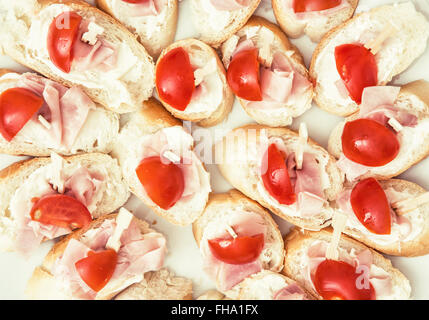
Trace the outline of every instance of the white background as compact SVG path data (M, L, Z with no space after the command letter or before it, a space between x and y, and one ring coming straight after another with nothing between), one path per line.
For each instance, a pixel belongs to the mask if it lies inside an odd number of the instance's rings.
M139 201L132 196L125 207L134 211L137 216L153 223L153 227L166 235L169 249L166 265L178 275L187 277L193 280L194 286L194 297L198 296L208 289L214 288L214 283L202 272L202 261L191 231L191 226L181 227L173 225L157 216ZM24 291L26 283L35 267L40 264L52 245L52 241L42 245L28 261L16 253L0 253L0 299L24 299ZM421 257L413 258L405 258L393 257L392 261L395 267L399 268L411 281L413 299L429 299L429 255ZM342 118L326 113L315 106L295 120L292 126L295 130L301 121L305 121L309 130L310 137L326 148L329 134L332 129ZM429 81L429 48L409 69L394 79L393 84L400 85L418 79L425 79ZM176 36L176 40L197 36L197 29L192 25L190 17L190 0L185 0L180 3L178 28ZM429 190L429 158L403 173L400 177L414 182ZM236 100L233 110L226 121L209 130L213 133L215 129L220 129L224 132L244 124L254 122L245 113ZM232 188L221 176L215 165L206 165L211 174L211 184L214 192L223 192ZM307 68L315 45L306 37L291 41L303 52ZM364 11L377 6L397 2L390 0L361 0L357 12ZM255 14L263 16L274 22L274 18L269 0L263 0ZM11 68L18 71L23 71L27 69L15 63L9 58L5 56L0 56L0 68ZM429 0L413 0L417 7L429 18ZM5 155L0 155L0 169L22 158ZM287 233L290 224L274 216L279 225L283 234Z

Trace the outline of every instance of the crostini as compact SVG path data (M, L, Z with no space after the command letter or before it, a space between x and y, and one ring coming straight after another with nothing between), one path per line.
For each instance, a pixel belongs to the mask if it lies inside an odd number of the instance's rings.
M34 73L19 74L9 70L0 69L0 113L2 117L0 121L0 152L14 155L49 156L52 151L64 155L68 155L85 152L99 152L108 153L111 149L111 145L119 130L119 118L117 114L106 110L99 105L90 100L88 96L78 87L69 88Z
M171 116L155 99L151 97L139 111L130 114L129 120L121 130L112 152L113 156L118 158L125 180L131 191L158 214L174 224L185 225L190 224L201 215L207 202L209 193L211 191L209 175L202 163L193 150L194 139L182 126L181 122Z
M52 154L51 158L36 158L15 163L0 172L0 250L15 250L27 256L43 241L56 238L69 233L74 229L84 227L91 223L92 219L113 212L127 201L129 193L116 160L107 155L98 153L91 153L62 158L56 154Z
M329 202L335 199L342 189L344 177L336 166L334 158L325 150L309 138L305 125L301 123L300 134L285 128L272 128L259 125L247 125L233 130L216 144L217 163L221 173L233 186L277 215L286 220L303 228L314 230L318 230L330 224L333 212Z
M261 1L262 0L191 0L191 10L193 23L197 28L199 32L199 39L212 46L217 47L243 26L252 15L257 8Z
M176 31L178 12L178 0L96 0L97 6L114 17L122 23L133 33L138 34L138 39L144 46L151 56L156 59L159 55L162 49L163 49L173 42Z
M117 214L110 214L94 220L90 225L71 234L54 245L45 258L41 266L36 268L27 284L26 296L31 299L111 299L120 293L121 297L133 297L136 293L142 298L162 298L158 296L145 296L144 288L138 288L131 286L136 284L147 288L146 273L161 270L167 250L165 237L151 228L148 223L135 217L122 207ZM172 277L168 273L160 277ZM161 286L162 282L159 278L156 282Z
M394 77L406 69L426 50L429 33L429 24L425 16L416 10L413 3L409 1L397 4L378 7L358 15L327 33L315 49L310 66L310 75L315 84L315 101L319 107L331 113L343 116L347 116L359 110L362 99L362 92L367 87L379 85L386 85Z
M265 269L277 272L281 271L283 267L284 251L282 237L277 225L267 211L254 201L249 199L235 189L227 193L211 195L203 215L196 220L193 225L193 233L203 258L203 267L205 271L216 283L217 289L229 298L236 299L240 291L237 285L251 275Z
M199 125L205 127L213 126L224 120L231 110L234 100L234 96L227 83L225 70L216 52L209 46L203 42L195 39L186 39L175 42L163 50L157 61L156 68L156 89L161 102L168 111L177 118L195 122Z
M246 25L229 38L221 47L223 62L227 71L227 81L232 90L238 98L246 113L256 121L261 124L272 126L286 126L292 123L293 118L298 117L310 108L313 95L313 87L301 55L297 48L290 43L287 38L277 25L271 23L265 19L254 15Z
M290 37L297 38L305 34L314 42L319 42L324 35L330 30L342 23L351 18L358 4L359 0L271 0L274 14L277 21L284 32Z
M126 28L109 15L83 1L75 0L66 0L62 1L46 0L14 1L0 0L0 10L5 13L0 16L0 45L4 52L18 62L68 87L78 86L94 101L115 112L123 113L135 110L141 103L152 95L155 77L153 61L145 49Z
M378 181L373 178L366 178L352 185L345 187L336 200L335 207L347 217L344 233L377 250L390 255L405 256L421 256L429 253L429 193L418 185L408 181L398 179L382 180Z
M286 252L284 274L298 282L309 292L316 297L327 300L335 299L348 300L402 300L410 298L411 290L409 280L397 269L392 266L391 262L380 254L357 241L343 235L339 240L332 256L328 254L330 252L333 235L329 229L316 232L294 229L286 236L285 245Z
M329 138L328 149L338 160L337 165L349 181L371 177L379 179L387 179L398 175L427 156L429 152L429 83L422 80L407 84L401 88L392 86L379 86L364 88L360 110L335 127Z

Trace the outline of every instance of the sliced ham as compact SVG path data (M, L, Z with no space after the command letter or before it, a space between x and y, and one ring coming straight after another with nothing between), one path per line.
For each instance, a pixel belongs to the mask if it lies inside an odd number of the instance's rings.
M326 18L329 16L334 15L340 11L351 6L347 0L342 0L340 4L337 6L329 9L318 11L307 12L303 12L295 13L293 7L293 1L295 0L287 0L286 5L288 9L292 11L295 16L297 20L303 20L319 18L323 17Z
M91 109L95 109L95 105L83 91L77 87L68 88L50 80L32 73L25 73L20 76L18 84L19 86L30 90L44 99L44 104L30 121L37 126L38 130L46 131L57 147L65 147L68 151L72 147L78 136L87 118L88 114ZM49 123L50 127L48 128L41 124L38 117L41 116Z
M364 266L368 268L369 281L375 289L376 295L377 298L390 296L392 293L392 280L389 274L384 270L374 265L371 252L368 248L357 253L354 249L347 251L345 249L339 248L339 261L343 261L350 264L356 268L360 266ZM316 241L308 248L306 257L307 261L307 266L302 271L306 281L308 281L315 288L312 280L319 264L326 259L326 251L329 244L325 241Z
M226 224L222 226L221 223L216 230L204 235L201 241L201 251L203 259L203 267L205 271L211 278L216 280L219 290L226 291L230 289L249 276L262 270L262 264L260 258L254 261L249 263L238 265L229 264L219 260L212 254L208 244L208 239L225 238L230 238L231 236L226 230ZM229 221L224 221L231 227L238 236L253 236L261 233L265 235L267 227L263 218L258 214L246 212L233 214Z
M129 278L137 279L141 279L146 272L159 270L163 264L166 251L166 240L161 234L153 233L141 234L138 224L134 219L121 236L121 246L118 252L118 262L114 273L103 291L109 286L113 286L117 290L121 290L130 285L126 280ZM99 251L104 250L109 238L113 234L116 227L116 221L109 219L104 221L100 227L89 231L83 235L81 242L73 239L69 242L62 256L56 261L52 272L60 286L76 298L87 299L96 299L97 293L88 287L82 280L75 267L75 263L81 259L86 257L89 251ZM122 282L124 287L121 287Z
M164 0L148 0L141 3L129 3L123 2L120 0L121 4L121 5L127 8L127 14L132 17L149 16L155 16L159 14L162 10L162 7L165 5Z
M273 299L276 300L308 300L305 293L300 286L299 286L295 283L288 285L275 293L274 294Z
M246 7L250 4L250 0L210 0L211 4L218 10L223 11L231 11L238 10L242 9Z

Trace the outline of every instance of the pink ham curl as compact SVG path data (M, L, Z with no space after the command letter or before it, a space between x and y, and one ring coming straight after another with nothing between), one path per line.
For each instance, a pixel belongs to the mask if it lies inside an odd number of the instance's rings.
M210 0L211 4L218 10L223 11L230 11L239 10L248 7L251 1L252 0Z

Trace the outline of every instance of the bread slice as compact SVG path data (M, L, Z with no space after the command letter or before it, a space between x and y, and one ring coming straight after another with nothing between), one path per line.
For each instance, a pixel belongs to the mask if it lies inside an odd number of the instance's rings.
M192 0L191 3L192 15L192 19L199 32L199 39L214 47L218 47L223 42L245 25L247 21L252 15L257 8L261 0L250 0L248 6L242 9L223 11L218 10L211 4L211 0Z
M85 123L79 133L73 146L69 149L65 147L59 147L50 145L49 141L42 139L37 140L37 137L34 137L33 141L29 141L27 137L24 137L18 133L13 140L9 142L0 135L0 153L15 155L44 156L49 156L52 151L64 155L68 155L85 152L89 153L98 152L107 153L111 151L111 145L119 130L119 116L115 113L104 109L101 105L97 104L95 110L89 110L88 116ZM6 75L5 78L0 78L0 91L15 87L19 84L18 83L19 74L7 69L0 69L0 76Z
M212 289L207 291L197 298L196 300L230 300L230 299L220 292L216 290Z
M318 232L305 231L295 228L285 237L285 248L286 250L284 274L289 277L300 283L306 290L319 299L323 299L315 290L312 284L305 280L302 271L307 266L304 258L309 247L317 240L330 242L332 235L331 227ZM380 254L357 241L342 234L339 244L339 248L349 251L353 249L358 252L367 249L371 251L373 265L384 270L391 276L392 282L392 288L394 295L390 299L410 299L411 289L409 281L400 271L392 266L391 262Z
M192 281L183 277L174 276L174 273L165 268L154 272L148 272L144 274L144 278L141 282L132 285L123 291L114 298L116 300L192 300L192 290L193 286Z
M396 108L405 110L417 116L419 121L416 127L404 127L402 131L398 134L398 137L401 147L396 158L384 166L376 167L368 167L368 172L358 177L361 179L372 176L377 179L388 179L400 174L429 155L429 145L427 142L429 138L429 133L427 129L429 122L429 82L422 80L418 80L402 86L399 94L394 104ZM347 121L352 121L358 118L359 114L355 113L334 128L330 135L328 143L328 149L331 154L337 158L341 157L342 149L341 137L344 126Z
M219 100L219 104L215 105L214 98L210 101L204 101L195 106L196 108L191 108L192 101L184 111L181 111L171 106L160 98L160 100L164 106L171 114L177 118L184 120L196 122L199 126L206 127L214 126L224 120L231 110L234 100L234 96L226 81L226 73L222 63L219 58L215 50L203 42L195 39L186 39L175 42L163 50L157 61L156 68L160 61L166 53L175 48L182 47L189 54L191 64L200 67L200 68L210 63L214 58L216 63L216 73L222 85L222 92ZM213 88L209 88L209 93L214 94Z
M121 167L124 178L130 190L155 212L172 223L182 225L186 225L190 224L201 215L207 202L210 190L209 181L209 176L200 160L195 155L195 159L197 166L200 179L204 185L192 201L185 203L178 202L168 210L164 210L148 199L136 174L135 170L141 159L141 154L139 154L139 149L144 138L166 128L176 127L181 135L186 133L181 126L181 122L170 115L161 105L157 100L151 98L137 111L129 115L128 120L121 130L117 140L115 142L112 155L118 159Z
M18 62L60 83L69 87L76 85L80 86L90 98L108 109L119 113L123 113L135 110L141 103L152 95L154 84L154 62L145 49L126 28L109 15L81 0L65 0L60 2L52 0L39 0L12 2L1 0L0 5L0 10L6 13L0 16L1 33L0 44L4 52ZM101 37L118 48L119 52L117 63L117 67L108 72L89 70L82 72L72 71L68 74L61 71L50 61L46 46L47 30L53 18L67 10L74 11L85 19L94 19L96 24L105 29Z
M298 19L292 7L293 0L288 0L284 1L278 0L272 0L271 2L276 20L284 32L290 37L297 38L305 34L314 42L319 42L323 35L333 28L344 22L353 16L353 14L358 4L359 0L342 0L348 4L343 7L343 4L336 10L331 13L329 11L325 13L317 12L305 19Z
M129 16L126 6L128 5L120 0L96 0L97 6L102 10L110 14L123 24L133 33L137 35L139 40L154 59L156 59L164 48L173 42L177 26L178 10L178 0L168 0L162 8L158 8L159 12L158 15L140 16Z
M44 259L41 266L36 268L28 282L25 293L27 298L41 300L39 299L50 300L75 299L67 293L59 289L57 282L52 272L55 263L62 255L67 247L68 243L71 239L75 239L79 241L88 230L96 229L101 226L104 221L108 219L116 219L117 213L113 213L99 218L95 220L88 226L70 234L55 244ZM130 298L138 296L141 299L158 299L163 298L158 295L164 293L175 295L176 285L173 286L173 290L157 288L158 292L150 292L154 285L167 285L169 280L177 280L166 270L161 270L145 275L145 279L139 285L142 287L129 287L123 291L125 298ZM135 218L137 220L142 234L148 233L157 231L150 228L149 224L145 221ZM97 299L105 300L113 298L122 291L109 291L103 290L103 294L97 296ZM184 283L179 286L189 293L189 283ZM126 283L133 279L123 279L123 282ZM146 291L143 289L146 285Z
M262 145L266 143L267 139L278 137L282 139L287 146L296 151L299 140L299 135L294 131L284 128L272 128L259 125L245 125L245 126L234 129L216 144L216 161L222 175L236 188L252 199L258 202L263 206L282 218L296 225L309 229L318 230L329 224L332 216L332 209L327 204L321 213L312 217L303 217L297 216L295 209L289 208L291 206L279 205L273 198L268 197L261 193L261 190L265 190L260 177L260 167L259 162L262 157L265 150L260 150ZM315 142L309 139L306 151L315 154L317 158L324 168L322 174L323 181L325 181L325 189L324 187L325 198L329 201L334 200L341 190L344 178L335 164L335 159L325 150Z
M390 24L399 30L390 37L384 41L380 50L375 56L378 68L378 85L384 85L391 81L393 77L408 68L414 60L418 58L425 50L429 33L429 24L424 15L417 11L411 1L398 4L382 6L360 14L335 28L326 34L316 48L313 55L310 68L310 76L315 80L315 101L319 107L329 112L342 116L347 116L357 111L359 107L350 97L342 97L336 85L336 81L342 81L337 71L334 56L335 47L343 44L361 42L365 44L374 39Z
M414 210L403 215L404 218L408 219L411 224L411 234L406 238L400 240L396 237L387 236L374 234L366 230L364 226L361 228L354 228L348 225L344 231L344 233L373 248L380 252L397 256L419 256L429 254L429 204L427 203L419 206ZM389 192L394 192L396 197L396 193L400 193L401 198L392 198L396 201L414 198L426 192L426 190L416 184L409 181L398 179L380 180L379 182L383 189L388 191L387 194L389 200Z
M287 37L278 26L259 16L252 16L246 24L239 30L235 33L234 37L242 39L251 39L259 50L259 61L266 67L271 67L271 63L267 62L265 56L262 56L261 50L268 40L269 52L271 58L277 52L282 52L291 64L294 70L303 76L310 82L308 71L305 66L303 58L297 47L290 43ZM293 119L301 115L310 108L313 96L313 88L311 84L304 93L299 98L299 100L287 103L279 108L269 108L249 107L246 100L237 97L244 110L251 117L258 123L275 127L278 126L287 126L291 124ZM235 49L236 42L233 38L229 38L229 40L222 44L221 50L225 67L228 68L231 55ZM267 37L268 33L272 35L272 41Z
M16 218L12 213L10 209L10 204L18 190L23 189L21 194L25 194L25 190L31 187L35 194L38 190L41 172L49 172L51 164L51 158L33 158L35 159L21 161L13 164L0 171L0 250L13 250L17 236ZM103 184L105 188L103 191L102 198L98 201L95 210L91 213L94 218L107 214L117 209L127 201L129 194L125 183L123 180L120 168L116 160L105 154L97 153L89 153L64 158L65 165L64 166L68 171L72 172L80 167L85 167L95 172L101 173L104 177Z

